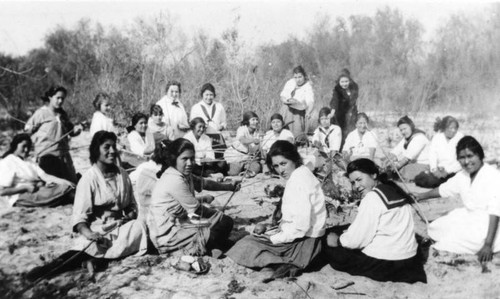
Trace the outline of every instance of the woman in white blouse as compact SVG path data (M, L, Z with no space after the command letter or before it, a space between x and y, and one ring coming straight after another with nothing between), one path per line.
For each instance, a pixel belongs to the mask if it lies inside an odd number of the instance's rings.
M413 214L410 204L411 197L393 182L388 180L385 175L380 175L378 167L372 160L362 158L348 163L347 173L354 190L360 193L362 197L356 218L346 231L339 236L333 232L329 233L327 239L327 246L324 251L329 263L334 269L354 275L365 276L378 281L391 281L412 283L417 282L426 282L426 277L421 259L417 252L417 243L415 237Z
M141 113L136 113L132 118L131 126L127 127L128 135L127 137L131 151L135 154L142 157L149 157L153 153L155 148L154 137L152 133L147 130L148 126L148 118L145 114Z
M224 158L229 165L229 169L228 174L231 176L239 175L243 170L248 177L253 177L262 170L262 168L257 155L259 150L260 138L259 133L257 130L259 123L259 119L256 113L248 111L243 114L243 119L240 126L237 130L235 140L231 146L224 152Z
M206 124L202 118L198 117L192 119L190 123L191 130L183 137L192 142L195 147L195 165L193 165L193 174L196 175L206 177L216 173L221 173L226 176L228 168L226 161L215 161L215 153L212 147L212 139L205 134Z
M112 109L109 95L102 93L98 93L93 101L93 105L96 110L93 115L91 123L90 129L89 129L91 137L97 132L102 130L117 133L117 131L114 125L114 121L110 116Z
M400 118L397 125L403 137L399 144L391 151L390 155L394 163L389 164L386 166L395 167L404 179L409 181L413 181L417 175L423 171L429 170L428 149L429 145L429 141L425 134L422 130L416 128L414 122L407 116Z
M298 66L293 69L294 77L287 81L280 95L281 100L284 105L284 108L281 114L284 115L285 122L291 123L289 126L291 131L295 137L306 133L306 118L311 118L311 113L314 107L314 94L312 86L303 67L302 66Z
M346 139L345 143L343 147L343 152L348 156L351 161L355 160L359 158L367 158L373 160L375 153L377 145L376 141L372 132L369 132L368 128L369 120L368 116L364 112L358 113L356 121L356 130L349 133Z
M167 81L166 90L166 95L161 98L156 104L161 107L164 115L163 117L163 121L168 127L169 132L172 132L172 140L178 138L183 137L185 133L189 130L188 120L184 105L180 100L181 94L181 83L177 81Z
M319 182L309 169L302 164L302 159L295 146L288 141L278 140L273 145L268 154L267 161L268 167L281 176L286 182L281 208L282 216L278 227L274 232L270 231L262 233L256 231L254 235L250 235L237 242L227 254L235 262L246 267L253 268L274 267L279 274L292 276L307 267L319 253L321 248L321 239L325 231L326 217L325 198Z
M415 194L418 200L430 198L459 196L463 203L464 207L458 208L432 222L429 226L428 231L429 236L437 242L432 246L436 249L462 254L476 254L480 262L491 261L493 253L500 252L500 232L498 228L500 216L500 172L494 167L484 163L484 152L477 140L470 136L465 136L458 143L456 149L458 160L461 165L462 170L437 188L427 192Z
M294 143L294 135L288 129L284 128L284 120L282 115L278 113L274 113L270 118L271 122L271 130L267 131L262 141L261 148L264 154L267 154L272 145L278 140L285 140L291 142L289 143Z
M223 130L227 128L225 109L221 103L214 101L216 94L215 87L210 83L206 83L201 88L200 95L202 100L192 106L190 116L191 120L198 117L203 119L206 124L206 130L205 134L212 139L214 148L221 149L221 150L226 149L226 144L221 132ZM215 158L222 158L224 154L220 153L216 153Z
M460 132L458 132L459 125L457 120L451 116L447 116L442 119L438 118L434 125L434 130L437 132L432 139L429 149L429 162L430 170L420 173L415 179L416 186L427 188L434 188L445 182L456 174L461 168L460 164L457 159L456 152L456 147L459 141L464 135Z

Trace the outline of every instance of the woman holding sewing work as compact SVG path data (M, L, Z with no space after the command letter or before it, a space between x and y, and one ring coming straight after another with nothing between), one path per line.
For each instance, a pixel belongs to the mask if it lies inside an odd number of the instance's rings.
M195 185L193 181L192 172L195 161L195 147L188 139L180 138L173 141L162 141L161 146L161 151L155 159L162 163L162 167L157 175L160 179L155 185L151 197L150 213L148 217L148 226L153 243L160 253L168 253L180 250L189 255L202 255L214 249L225 250L232 245L228 238L233 226L233 220L221 212L207 206L203 203L211 203L215 198L210 195L195 197Z
M202 118L198 117L192 119L190 123L191 130L183 137L191 142L192 142L195 147L195 163L193 166L193 174L203 177L208 177L214 174L218 173L226 176L228 168L227 163L223 160L216 161L214 151L212 147L212 139L205 134L206 124Z
M294 136L297 137L307 133L306 120L311 117L311 113L314 107L314 94L312 86L303 67L302 66L298 66L293 69L293 78L287 81L280 95L281 100L284 105L281 113L284 117L285 122L289 123L289 127Z
M235 262L246 267L253 268L273 267L275 271L275 278L279 273L283 276L293 276L308 266L321 250L321 237L324 235L327 215L324 196L320 183L308 168L303 165L302 159L295 146L288 141L278 140L272 146L267 157L267 163L269 168L286 180L281 209L282 215L279 226L274 232L257 231L252 235L246 237L236 243L226 255Z
M435 220L429 225L428 234L436 243L432 246L436 249L462 254L476 254L480 262L491 261L493 253L500 252L500 233L498 229L500 212L500 172L494 167L484 163L484 152L482 147L476 139L470 136L465 136L458 143L456 149L457 158L462 168L457 174L438 187L428 192L415 194L418 200L422 200L430 198L459 196L463 203L464 207L455 209L446 215Z
M221 132L223 130L227 128L225 109L221 103L214 101L216 94L215 87L210 83L205 83L201 88L200 95L202 100L192 106L190 116L191 121L198 117L202 118L206 124L206 130L205 134L212 139L214 149L223 150L226 148L226 144ZM223 157L223 153L216 153L215 157L219 158Z
M113 132L99 131L94 134L89 148L91 168L84 173L77 186L71 222L73 231L80 234L75 240L72 250L68 251L52 262L44 266L36 268L28 273L28 278L32 280L42 276L65 262L65 266L60 271L69 270L80 266L82 261L93 263L95 258L100 259L118 259L134 254L141 255L146 253L148 244L146 223L137 219L137 207L134 197L131 183L126 171L115 164L115 160L118 153L116 147L117 137ZM84 249L84 254L76 254Z
M334 269L354 275L364 276L379 281L389 281L413 283L418 282L426 282L426 275L423 268L423 262L417 252L417 243L415 237L414 222L409 195L393 182L388 180L385 175L381 175L377 166L373 161L365 158L360 158L349 163L347 167L347 174L355 191L359 192L363 197L359 206L358 213L354 221L344 233L339 236L335 232L330 232L327 237L327 245L324 250L324 254L330 264Z
M77 179L75 170L71 156L69 152L69 137L79 135L82 129L82 125L73 125L67 114L62 107L68 92L64 87L56 86L47 90L42 98L45 105L35 111L26 124L25 129L33 138L36 156L40 167L48 174L76 183Z
M231 146L225 151L224 156L225 159L229 165L229 169L228 174L231 176L236 176L241 174L243 170L247 177L254 177L256 174L261 172L262 168L258 158L259 157L260 139L258 130L259 120L257 114L251 111L248 111L243 114L243 119L240 126L237 130L235 140Z

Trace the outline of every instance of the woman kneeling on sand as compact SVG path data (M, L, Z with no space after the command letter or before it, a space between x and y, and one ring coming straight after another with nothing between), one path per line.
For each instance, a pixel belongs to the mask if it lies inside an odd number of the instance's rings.
M125 257L134 254L145 254L147 250L147 228L144 222L135 219L137 215L136 205L130 180L125 170L115 165L115 161L117 153L116 144L117 138L114 133L105 131L98 131L93 137L89 148L91 167L82 177L77 185L72 218L73 231L82 234L76 239L72 250L65 253L54 261L42 267L36 268L29 273L28 278L35 279L45 274L65 262L66 268L58 270L67 270L79 266L84 259L93 262L92 258L116 259ZM83 250L84 254L76 254Z
M274 234L256 231L254 235L249 235L238 242L226 255L237 263L246 267L255 268L271 267L275 268L275 275L280 272L282 276L293 276L310 264L313 259L318 255L321 249L321 239L325 231L326 217L325 198L319 182L309 169L303 165L302 159L295 146L288 141L278 140L272 146L267 157L267 166L286 180L287 180L281 206L282 217L278 228Z
M458 143L456 149L458 161L463 169L437 188L427 192L415 194L419 200L430 198L460 196L465 207L455 209L448 214L435 220L429 225L428 234L436 243L432 246L436 249L462 254L477 254L480 262L491 261L493 253L500 251L500 239L498 227L500 212L500 172L494 167L484 163L484 152L477 140L470 136L465 136Z
M233 220L221 212L206 206L202 203L211 203L215 198L210 195L195 197L194 193L195 189L192 172L195 161L195 147L188 139L180 138L173 141L163 141L160 145L162 149L157 161L162 163L162 168L158 174L159 180L156 184L151 195L150 213L147 220L152 242L160 253L168 253L179 250L183 250L184 254L195 255L201 255L213 249L225 250L231 245L228 238L233 226Z
M347 174L355 190L361 193L362 197L357 216L346 232L339 236L332 232L327 237L327 246L324 251L329 263L334 269L354 275L365 276L378 281L391 281L412 283L417 282L426 282L426 276L423 267L423 263L417 254L417 243L415 238L414 223L409 195L393 182L380 175L377 165L369 159L363 158L348 163Z

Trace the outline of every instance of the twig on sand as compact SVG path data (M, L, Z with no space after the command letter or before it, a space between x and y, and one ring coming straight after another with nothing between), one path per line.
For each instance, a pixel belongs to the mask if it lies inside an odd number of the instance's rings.
M292 279L288 281L291 281L297 285L305 294L309 299L313 299L312 298L309 294L308 291L311 285L311 284L309 281L307 285L307 290L305 289L297 283L295 279Z
M41 281L48 277L66 265L70 262L75 259L83 253L85 252L85 250L89 248L96 240L92 240L89 244L80 251L76 253L71 257L59 265L40 277L32 283L27 286L20 291L16 293L14 297L16 298L21 297L24 293L32 288L36 285Z

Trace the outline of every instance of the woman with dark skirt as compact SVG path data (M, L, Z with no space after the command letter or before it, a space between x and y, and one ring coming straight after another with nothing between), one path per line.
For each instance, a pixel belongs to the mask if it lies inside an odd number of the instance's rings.
M255 231L253 235L249 235L238 242L228 251L227 256L237 263L246 267L260 269L266 267L273 267L277 273L281 271L283 275L292 276L307 267L320 252L321 248L321 239L325 231L326 217L325 198L319 182L309 169L303 165L302 159L295 146L288 141L278 140L272 146L267 157L268 167L281 176L286 182L281 208L282 216L278 227L274 233L269 232Z
M330 108L335 111L334 117L337 125L339 125L342 131L342 145L344 142L349 132L353 131L356 127L356 120L358 112L357 107L357 101L359 93L358 85L351 79L349 70L343 69L336 82L336 84L333 90L332 98L330 104Z
M369 159L363 158L348 163L347 174L355 190L363 196L355 220L345 232L339 236L332 232L328 234L324 253L331 266L336 270L346 272L352 275L364 276L379 281L388 281L412 283L419 282L426 282L426 275L423 268L423 262L417 252L417 244L415 236L413 214L409 202L411 198L399 186L380 175L377 165Z
M30 134L33 140L36 154L39 165L46 173L69 181L73 183L77 183L77 176L69 150L69 141L70 137L79 135L82 130L82 125L73 125L63 107L67 95L67 91L63 86L50 87L41 98L45 102L43 106L36 110L26 123L25 131Z

